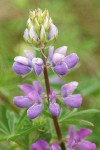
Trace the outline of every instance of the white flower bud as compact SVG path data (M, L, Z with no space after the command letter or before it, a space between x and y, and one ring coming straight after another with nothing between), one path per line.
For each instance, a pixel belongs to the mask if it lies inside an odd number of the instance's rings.
M53 24L50 25L50 26L48 38L49 40L53 39L58 35L58 31L57 27Z
M46 35L44 27L42 25L41 29L40 36L41 41L45 42L46 40Z
M26 28L24 32L24 35L23 36L26 41L30 40L29 39L29 32L27 28Z
M14 62L15 61L22 64L26 65L30 65L29 64L28 58L21 56L17 56L14 58Z
M42 11L42 10L38 8L38 9L33 10L35 11L30 11L29 14L29 18L27 22L28 29L26 29L24 33L24 37L27 42L31 43L35 46L40 47L41 42L45 45L46 43L46 46L52 45L52 44L56 39L58 34L58 30L56 26L52 23L52 19L50 18L48 10Z
M33 58L32 60L33 66L34 64L43 65L43 60L40 58Z
M36 40L37 40L37 36L35 31L34 26L32 26L29 31L29 35L31 39L32 38Z
M32 23L31 19L29 18L27 22L28 28L31 28L33 26Z

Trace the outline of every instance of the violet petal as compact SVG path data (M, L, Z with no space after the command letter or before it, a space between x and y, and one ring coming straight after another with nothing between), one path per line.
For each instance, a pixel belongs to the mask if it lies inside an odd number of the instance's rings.
M35 142L37 143L32 144L30 150L49 150L49 145L46 141L42 140L38 140L38 141Z
M85 128L81 128L80 130L76 132L74 136L75 140L80 141L84 139L92 133L92 130Z
M56 103L56 98L57 98L56 94L54 90L51 90L50 93L50 102L54 103L55 101Z
M73 53L69 55L64 59L66 60L64 60L67 65L69 69L74 67L78 62L79 58L78 58L77 54Z
M81 106L82 102L82 96L80 94L77 94L73 95L66 97L63 98L64 103L68 106L72 108L79 108Z
M63 97L65 97L71 94L73 93L71 92L75 92L74 91L77 87L78 86L78 82L74 81L63 85L61 88L61 93Z
M96 150L96 145L93 143L89 141L82 141L84 142L79 142L77 146L78 149L81 150Z
M68 70L68 68L66 64L64 63L60 64L62 65L57 65L54 67L54 71L58 74L60 75L64 75L67 74Z
M73 138L74 136L75 131L75 127L73 126L71 126L68 131L68 135L67 133L68 137L69 139L70 137Z
M31 70L31 68L27 66L17 62L14 62L13 67L14 72L19 75L24 75L30 72Z
M73 146L73 144L75 144L74 136L75 130L74 126L71 126L68 131L67 137L68 143L67 141L67 146L68 150L70 150Z
M32 102L33 102L36 103L34 102L41 103L42 101L42 100L39 94L34 90L35 91L30 92L27 96L28 98L32 100Z
M43 65L43 60L40 58L33 58L32 60L33 66L34 64Z
M48 57L51 62L52 59L54 50L54 46L50 46L49 49Z
M40 96L43 92L43 89L41 85L38 81L33 81L33 84L34 88L39 94Z
M63 46L58 48L57 48L55 52L56 53L62 54L62 55L66 56L67 48L67 46Z
M50 150L61 150L59 144L57 143L52 143L51 147L50 145Z
M32 38L36 40L37 40L37 36L34 26L32 26L29 31L29 35L31 39Z
M28 58L32 60L34 58L34 54L29 50L24 50L24 52L27 58Z
M57 27L53 24L51 23L48 36L48 40L49 40L55 37L56 35L57 37L58 31Z
M29 61L28 58L21 56L17 56L14 58L14 62L15 61L24 65L28 66L29 65Z
M52 60L55 65L59 65L62 61L64 59L64 55L58 53L54 53Z
M49 108L50 111L53 116L59 116L60 112L60 108L59 104L55 103L50 103Z
M19 87L25 95L26 95L31 92L34 91L34 87L32 85L26 84L23 84L19 85Z
M31 119L33 119L37 117L41 114L43 107L42 109L42 104L34 104L34 105L30 107L27 111L27 116Z
M42 66L38 65L39 64L34 64L34 70L37 76L39 76L42 72L43 71Z
M22 108L26 108L32 105L32 102L28 97L24 96L16 96L16 98L15 96L13 101L16 106Z
M26 28L24 32L24 36L23 34L24 39L28 41L29 39L29 32L27 28Z

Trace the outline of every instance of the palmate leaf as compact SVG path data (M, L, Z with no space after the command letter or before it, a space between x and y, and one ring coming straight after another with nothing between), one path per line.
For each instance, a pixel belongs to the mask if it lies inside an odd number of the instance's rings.
M8 122L7 114L7 110L5 106L2 106L1 111L2 116L1 117L0 128L4 129L4 132L5 130L8 134L10 132Z
M93 126L95 125L91 122L86 120L80 120L80 124L83 125L89 126Z
M16 120L14 113L8 113L7 116L8 120L8 124L11 135L12 134L14 133L15 123L15 118Z
M9 135L9 130L8 129L5 125L5 123L4 125L1 121L0 124L0 132L2 132L2 133L7 135L8 133Z
M6 141L8 138L8 136L3 134L0 134L0 141Z
M81 125L84 126L82 125L87 126L93 126L95 125L91 122L86 120L76 119L69 119L62 122L65 123L69 125Z
M19 137L29 135L29 134L37 129L38 129L42 126L40 124L39 126L35 125L37 126L32 126L23 131L22 131L17 134L13 135L8 138L8 140L12 140L12 141Z
M71 115L67 116L67 118L76 117L84 115L87 115L96 113L100 113L100 111L96 109L86 109L88 110L84 110L72 113Z
M72 111L67 115L64 117L59 119L59 121L60 123L64 121L67 121L68 119L77 117L87 115L96 113L100 113L100 111L96 109L91 109L85 110L77 111L77 109L73 109L73 111Z
M28 110L24 110L20 118L19 119L17 124L15 128L15 133L17 133L23 126L26 120L26 111Z

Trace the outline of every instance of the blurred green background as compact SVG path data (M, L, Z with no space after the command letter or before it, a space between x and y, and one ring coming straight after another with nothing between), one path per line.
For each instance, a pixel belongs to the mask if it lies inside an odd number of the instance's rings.
M12 70L13 59L17 55L23 54L23 49L33 49L23 41L23 32L26 27L26 23L28 16L29 10L33 10L37 8L45 9L45 8L49 10L51 16L59 31L59 35L57 40L55 44L55 48L65 45L69 46L68 47L68 55L72 52L76 52L80 59L79 65L66 76L62 79L67 82L75 80L80 83L77 92L81 93L83 97L83 104L81 109L85 109L92 108L100 109L100 49L99 51L100 45L100 0L82 0L84 1L76 0L19 0L0 0L0 110L5 105L9 111L13 112L13 111L17 112L18 110L13 104L12 100L14 96L19 94L20 90L19 92L17 85L26 82L31 84L31 77L33 76L35 80L37 77L32 75L27 78L22 78L16 75ZM100 150L100 114L92 115L90 114L87 118L87 120L94 122L93 133L91 136L91 140L97 144L97 150ZM4 148L4 142L1 142L0 146L0 150ZM6 150L10 149L10 145L8 144ZM50 73L50 78L53 78L52 73ZM58 89L58 85L54 87ZM41 81L42 76L39 80Z

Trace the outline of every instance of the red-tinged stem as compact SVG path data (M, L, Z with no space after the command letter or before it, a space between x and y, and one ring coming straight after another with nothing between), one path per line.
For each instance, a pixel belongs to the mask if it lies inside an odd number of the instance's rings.
M41 52L42 56L42 57L44 65L44 76L46 88L48 100L49 103L50 88L50 85L49 81L47 68L46 59L44 53L44 49L41 49L42 53ZM60 143L61 148L62 150L66 150L64 142L62 140L62 136L59 124L58 125L58 121L57 117L56 117L52 115L52 117L55 128L58 138L58 139Z

